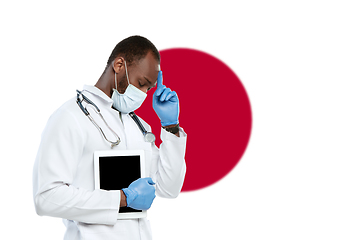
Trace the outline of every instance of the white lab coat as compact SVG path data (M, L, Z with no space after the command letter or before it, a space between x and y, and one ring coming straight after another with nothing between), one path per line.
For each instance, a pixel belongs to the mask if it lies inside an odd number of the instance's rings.
M110 240L114 239L148 240L152 238L150 226L147 219L116 220L120 203L120 191L94 190L93 153L98 150L111 150L110 145L81 110L73 98L60 107L50 118L43 132L40 145L34 166L33 179L33 194L35 207L37 214L62 218L64 223L67 228L64 239L79 239L90 240L105 239ZM121 143L112 150L131 149L141 149L145 150L146 175L152 178L156 184L156 193L157 197L173 198L177 197L181 190L185 175L186 167L184 158L186 145L186 133L180 128L180 138L162 129L161 134L162 143L159 150L154 144L145 142L142 134L137 125L128 114L122 114L120 119L119 112L111 108L113 101L104 92L93 86L84 86L84 94L97 105L108 124L120 137ZM102 129L110 140L115 141L115 137L108 129L103 120L88 106L91 115ZM151 132L150 126L141 120L145 128ZM83 101L84 106L88 105Z

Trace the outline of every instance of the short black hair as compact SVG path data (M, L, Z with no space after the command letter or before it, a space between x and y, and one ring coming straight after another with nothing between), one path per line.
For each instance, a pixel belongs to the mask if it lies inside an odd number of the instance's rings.
M146 56L149 51L152 52L152 53L156 60L160 63L160 55L157 49L152 42L151 42L146 38L141 36L135 35L136 36L131 36L121 41L116 45L111 54L107 62L107 67L111 64L114 59L120 56L124 58L129 66L138 61Z

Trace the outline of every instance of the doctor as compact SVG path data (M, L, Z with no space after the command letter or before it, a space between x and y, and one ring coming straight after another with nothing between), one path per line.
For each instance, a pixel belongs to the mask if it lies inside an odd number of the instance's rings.
M66 228L64 239L105 239L109 240L116 239L147 240L152 238L149 222L146 218L123 220L117 220L119 207L128 206L144 210L149 209L156 195L160 197L173 198L177 197L181 190L185 175L186 167L184 158L186 141L186 134L179 125L179 101L176 93L165 87L162 83L162 73L159 68L160 60L160 54L154 45L144 37L138 36L133 36L123 40L116 45L108 60L107 65L102 75L94 86L84 86L82 93L99 107L104 119L109 126L120 138L120 143L111 149L115 150L128 149L143 149L145 153L146 169L146 178L142 178L135 181L127 188L117 191L94 190L93 155L94 151L111 150L110 143L103 138L99 131L78 106L75 98L69 100L53 113L44 129L34 166L33 179L33 194L36 214L62 218ZM152 143L146 142L142 133L128 113L137 109L145 99L147 91L156 85L156 89L153 95L153 107L161 122L161 137L162 143L159 149ZM109 140L116 142L116 137L92 108L88 107L89 112L96 122L102 129ZM150 126L140 119L147 131L151 131Z

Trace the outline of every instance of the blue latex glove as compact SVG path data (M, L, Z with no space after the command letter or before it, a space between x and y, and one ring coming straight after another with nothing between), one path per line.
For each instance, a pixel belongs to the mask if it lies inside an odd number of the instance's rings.
M153 95L153 108L160 119L162 126L167 126L177 124L179 123L179 100L176 92L170 90L170 89L163 85L163 78L162 71L159 71L157 81L157 88Z
M151 178L139 178L130 184L128 188L126 188L122 189L122 190L126 196L126 198L127 206L137 210L146 210L150 208L153 201L155 197L155 190L154 183Z

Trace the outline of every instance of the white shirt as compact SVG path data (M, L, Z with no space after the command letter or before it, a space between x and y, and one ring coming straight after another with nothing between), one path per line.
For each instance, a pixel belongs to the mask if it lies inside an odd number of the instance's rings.
M129 239L133 240L140 239L151 240L151 230L147 218L126 220L117 220L120 203L120 191L94 190L93 152L100 150L111 150L110 145L103 137L99 131L77 105L75 97L60 107L50 118L43 132L38 152L34 166L33 179L33 194L35 207L37 214L62 218L67 228L64 239L84 239L89 240L102 239ZM134 121L128 114L121 114L121 119L118 111L111 108L113 101L104 92L93 86L84 86L83 94L96 104L108 125L119 135L121 142L112 150L131 149L141 149L145 150L146 175L152 178L156 185L156 193L157 197L173 198L177 197L181 190L185 175L186 167L184 158L186 145L186 134L180 127L180 137L161 129L161 137L162 143L159 150L154 143L145 143L143 135ZM96 122L102 129L109 140L115 141L117 139L93 109L83 102ZM150 126L140 119L145 128L151 132Z

